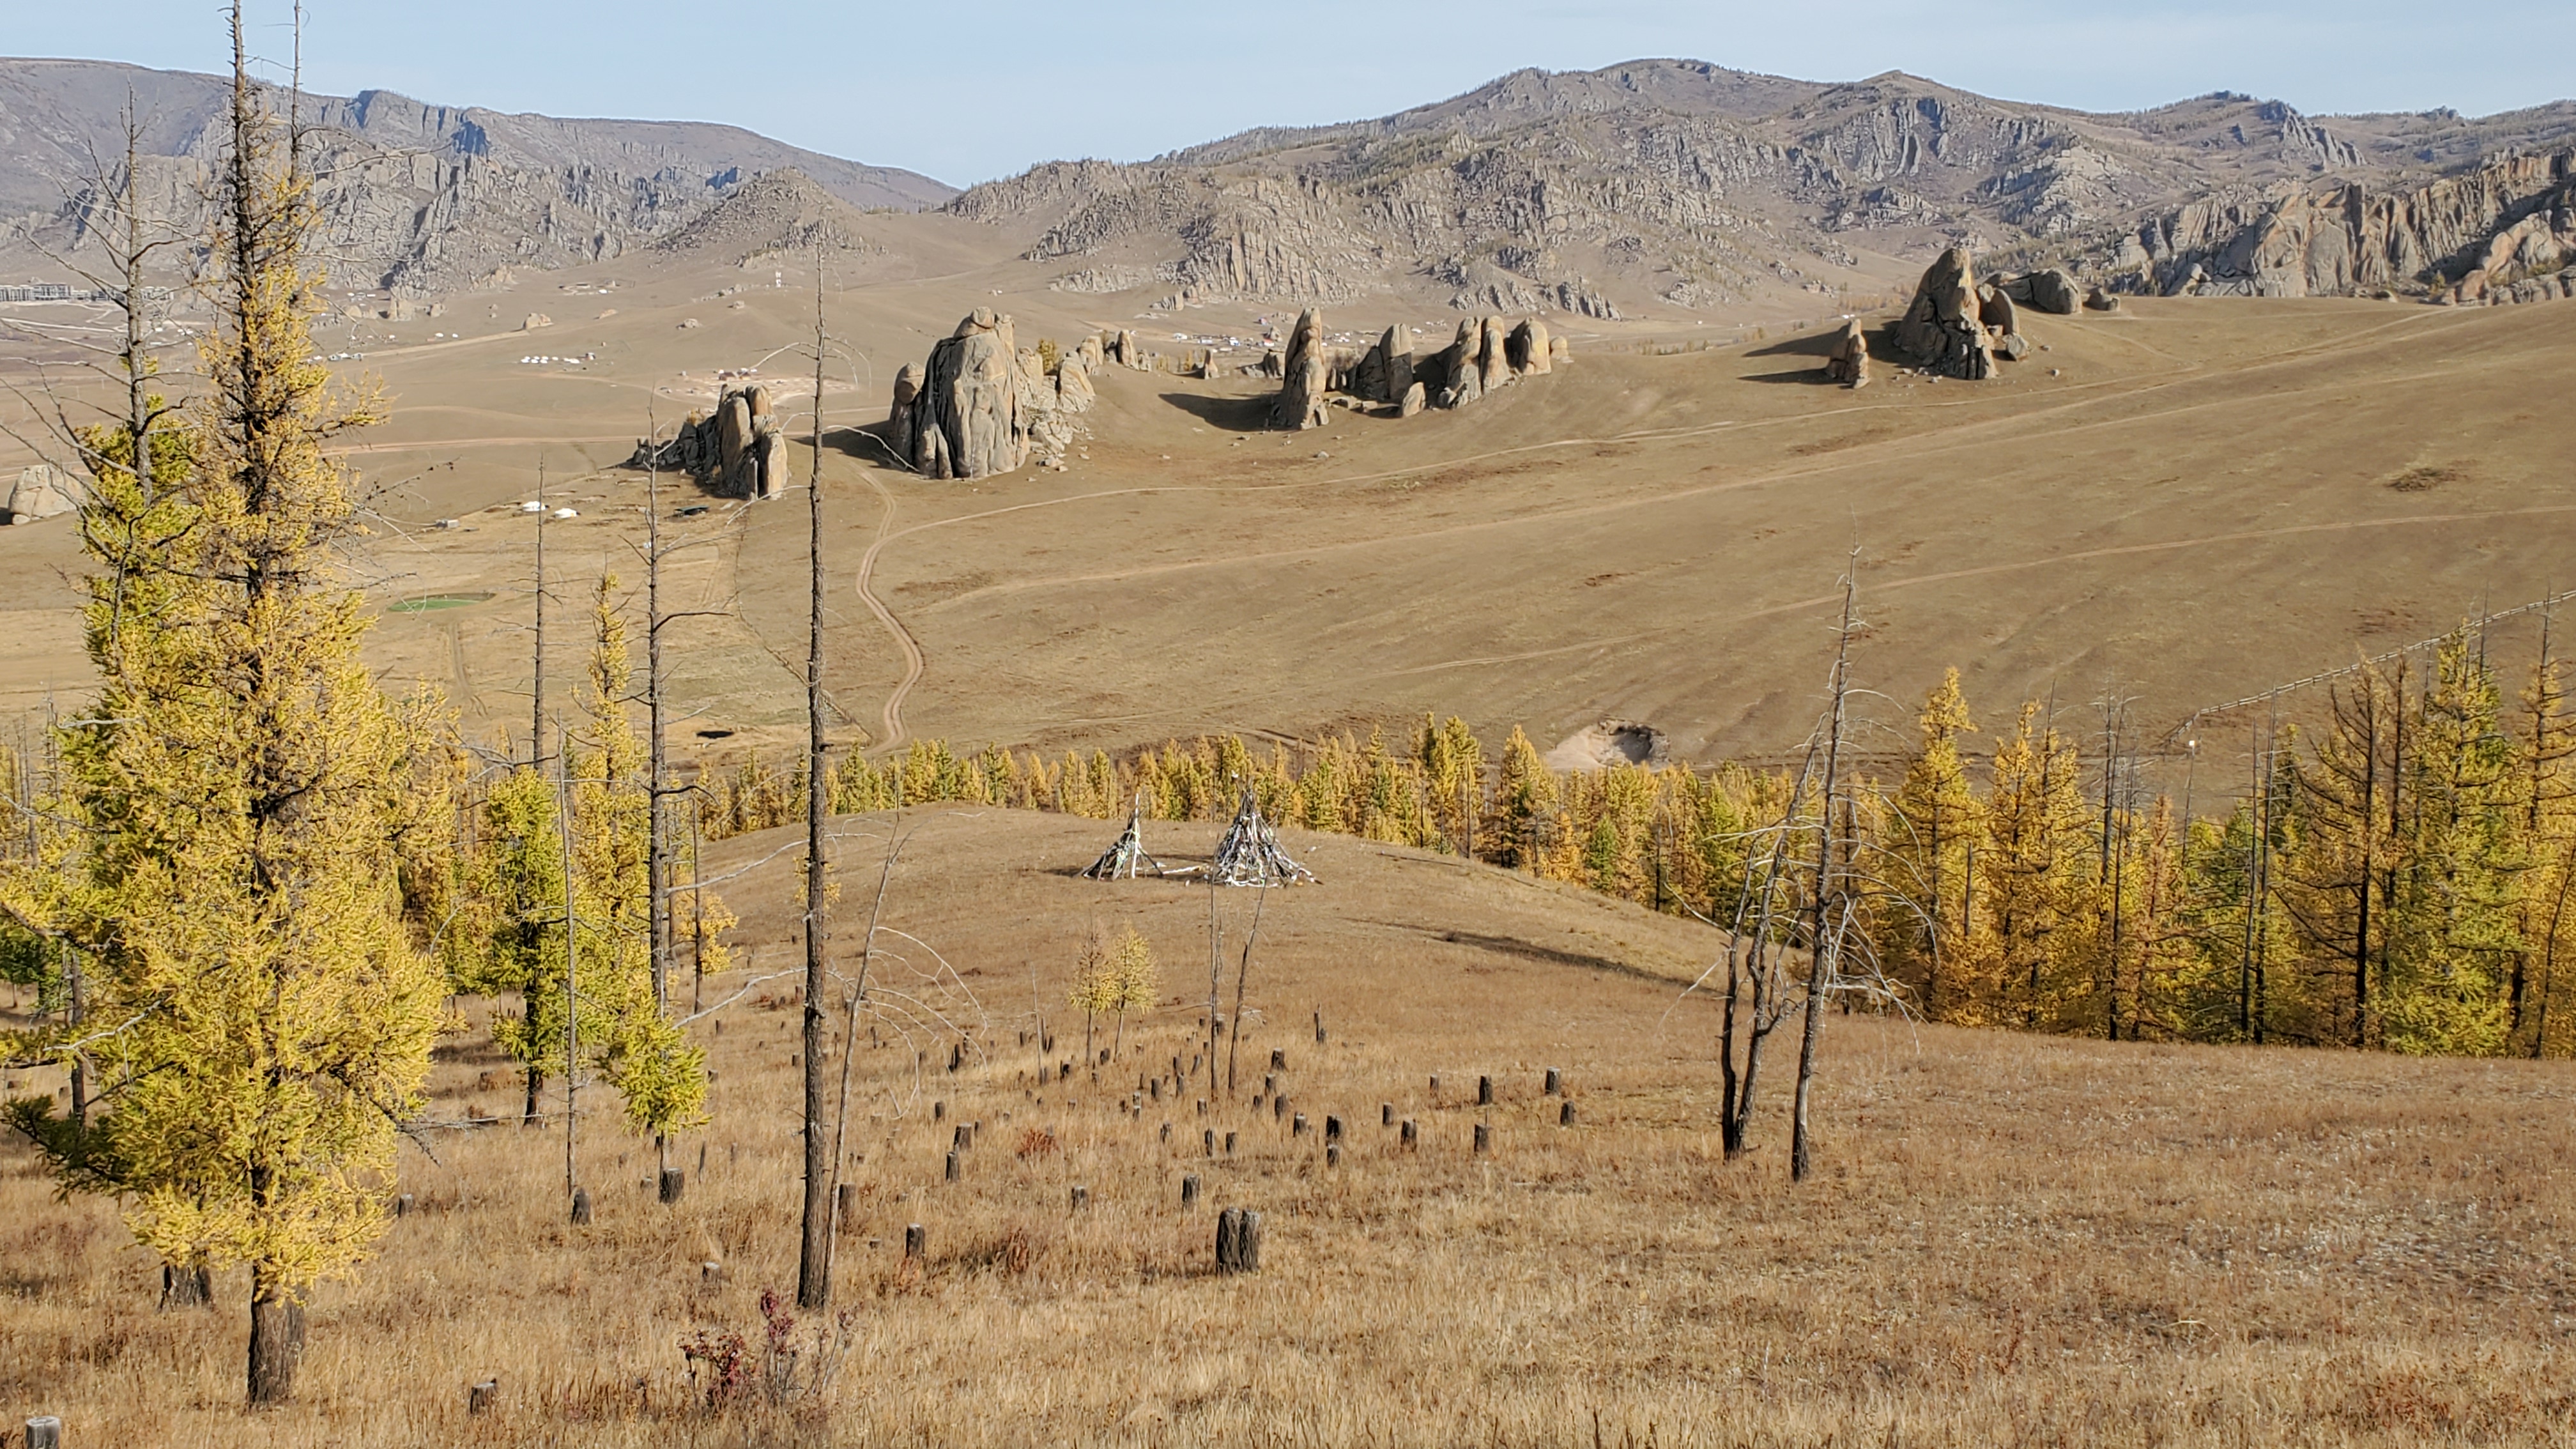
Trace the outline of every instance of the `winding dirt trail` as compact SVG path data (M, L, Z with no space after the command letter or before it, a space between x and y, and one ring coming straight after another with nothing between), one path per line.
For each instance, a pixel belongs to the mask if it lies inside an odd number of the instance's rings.
M926 660L917 640L872 589L873 573L878 558L889 543L904 535L893 530L899 505L894 494L871 469L867 479L884 503L877 537L862 556L856 576L856 589L862 601L896 641L905 658L905 673L884 704L881 719L881 737L871 748L871 753L884 754L902 746L908 739L902 716L904 700L923 676Z

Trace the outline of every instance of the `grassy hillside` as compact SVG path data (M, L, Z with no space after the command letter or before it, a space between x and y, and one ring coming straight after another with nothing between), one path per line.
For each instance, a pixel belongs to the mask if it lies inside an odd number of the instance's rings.
M247 1420L238 1412L239 1314L154 1313L155 1272L97 1201L53 1203L19 1143L0 1144L0 1251L16 1306L0 1320L0 1400L65 1415L70 1442L233 1445L1286 1443L1535 1444L1603 1443L2553 1444L2568 1416L2559 1243L2571 1227L2567 1086L2555 1066L2089 1043L1830 1016L1819 1083L1820 1175L1795 1190L1785 1180L1785 1051L1752 1153L1730 1165L1716 1143L1715 1003L1680 993L1712 938L1630 906L1410 851L1293 833L1288 842L1326 881L1268 900L1250 975L1242 1079L1212 1096L1202 1067L1207 895L1182 883L1088 883L1071 874L1107 841L1099 823L1017 812L923 812L892 883L878 980L945 1002L969 1028L965 1066L944 1071L948 1040L861 1034L847 1164L860 1206L842 1241L835 1302L850 1312L847 1362L829 1393L773 1409L755 1389L721 1415L698 1408L678 1344L703 1331L761 1340L760 1291L791 1285L796 1171L792 1001L789 840L769 834L726 844L748 963L705 991L730 1006L692 1026L716 1068L715 1126L677 1146L690 1183L676 1208L654 1203L651 1144L620 1134L602 1093L582 1117L582 1178L600 1205L589 1229L564 1226L561 1124L516 1126L517 1085L476 1031L443 1050L426 1151L405 1148L401 1189L415 1201L362 1281L322 1291L301 1403ZM1080 1054L1081 1021L1060 1004L1081 936L1129 923L1164 964L1164 999L1097 1074L1038 1085L1031 1008L1043 1001L1058 1063ZM842 819L842 890L830 955L851 969L887 819ZM1248 1279L1211 1273L1214 1208L1264 1212L1264 1271ZM1170 859L1206 850L1214 829L1188 824L1148 837ZM942 1179L958 1123L980 1123L954 1185ZM1270 1075L1309 1136L1254 1099ZM1217 903L1239 944L1253 902L1233 892ZM1125 1104L1178 1056L1187 1082ZM497 1376L495 1408L469 1418L467 1386ZM1380 1103L1418 1124L1417 1151L1380 1123ZM1542 1091L1547 1068L1563 1071L1576 1125ZM1326 1116L1345 1124L1341 1164L1324 1165ZM904 1227L919 1223L928 1256L905 1263Z

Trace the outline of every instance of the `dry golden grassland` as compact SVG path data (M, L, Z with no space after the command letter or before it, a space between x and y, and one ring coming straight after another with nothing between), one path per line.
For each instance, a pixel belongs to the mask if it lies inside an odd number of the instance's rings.
M1208 892L1168 881L1089 883L1071 874L1107 841L1098 823L1021 813L926 812L893 878L887 922L939 949L982 1012L968 1066L861 1039L849 1150L860 1206L843 1239L834 1301L849 1314L847 1358L827 1391L773 1407L756 1383L720 1414L699 1406L676 1345L702 1329L760 1337L758 1297L795 1282L797 1020L782 973L798 960L780 835L727 843L751 964L708 990L744 1000L699 1026L717 1072L714 1124L676 1149L691 1181L676 1208L656 1205L650 1144L621 1134L602 1088L581 1122L595 1223L567 1225L558 1126L440 1130L402 1165L415 1204L358 1279L319 1291L298 1404L244 1415L242 1284L219 1274L217 1311L155 1312L156 1271L100 1201L58 1201L22 1144L0 1147L0 1411L61 1413L70 1445L1485 1444L2562 1444L2576 1438L2566 1241L2576 1203L2565 1065L2077 1042L1831 1015L1818 1099L1821 1174L1793 1189L1784 1171L1793 1032L1777 1037L1756 1151L1729 1165L1716 1145L1715 1003L1679 993L1715 943L1706 930L1576 891L1356 840L1291 837L1327 884L1270 898L1252 971L1242 1084L1199 1113L1205 1075L1127 1109L1139 1082L1199 1053ZM1097 1076L1038 1087L1028 1026L1034 965L1060 1061L1081 1054L1082 1022L1059 1003L1084 933L1138 926L1164 963L1164 1000ZM473 1031L443 1048L433 1117L516 1113L518 1087ZM885 821L846 817L834 959L853 959ZM1266 1214L1262 1273L1212 1273L1214 1211L1239 1204ZM1184 858L1213 844L1213 826L1164 826L1147 843ZM1312 1134L1253 1104L1277 1049L1280 1090ZM953 1186L942 1172L959 1121L982 1124ZM1380 1124L1380 1103L1421 1124L1417 1152ZM1546 1068L1564 1070L1576 1126L1541 1091ZM1325 1117L1346 1127L1341 1165L1325 1166ZM468 1385L498 1379L492 1410L469 1416ZM904 1261L906 1224L925 1227L926 1262ZM1219 900L1238 943L1253 901ZM1186 1173L1207 1183L1198 1207L1179 1204Z

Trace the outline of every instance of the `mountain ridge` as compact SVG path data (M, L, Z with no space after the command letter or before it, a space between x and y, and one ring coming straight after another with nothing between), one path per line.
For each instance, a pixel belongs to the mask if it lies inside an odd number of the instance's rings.
M423 102L381 87L339 97L261 87L278 111L294 106L311 139L322 183L317 192L336 253L353 260L371 286L406 292L450 291L523 266L542 268L606 259L670 236L759 174L792 169L850 208L918 210L942 204L957 190L918 173L823 155L721 123L570 118ZM176 225L191 222L193 195L218 152L229 82L217 76L86 60L0 59L0 143L18 159L0 172L0 219L15 213L16 235L56 251L81 245L85 187L123 160L122 108L130 101L143 123L142 189Z

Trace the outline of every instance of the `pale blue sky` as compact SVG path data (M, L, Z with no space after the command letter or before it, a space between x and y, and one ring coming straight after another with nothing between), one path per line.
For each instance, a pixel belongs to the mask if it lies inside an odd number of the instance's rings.
M2019 0L1826 0L1761 6L1655 0L1488 0L1433 5L1362 0L1006 0L712 5L646 0L454 0L407 4L314 0L305 45L307 84L333 94L380 86L432 101L557 114L719 120L851 159L909 167L961 185L1062 156L1138 158L1260 124L1309 124L1371 116L1449 96L1514 68L1585 69L1643 56L1681 56L1808 79L1850 79L1898 68L1992 96L2100 110L2134 108L2226 88L2282 99L2310 112L2452 108L2478 115L2576 94L2567 0L2492 0L2471 14L2376 0L2137 0L2116 5L2042 4ZM105 3L14 6L0 43L17 54L115 59L172 69L218 70L227 50L213 0L109 0ZM287 0L253 0L254 49L284 60Z

